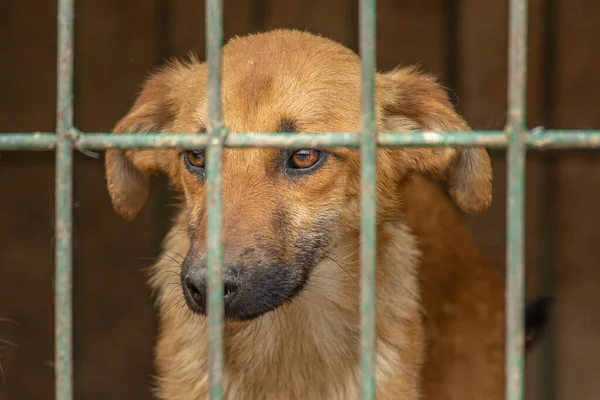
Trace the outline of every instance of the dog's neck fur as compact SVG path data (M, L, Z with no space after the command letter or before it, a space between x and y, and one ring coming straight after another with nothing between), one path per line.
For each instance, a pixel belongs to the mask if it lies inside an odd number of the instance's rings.
M250 322L227 322L224 332L225 370L224 374L226 399L358 399L360 383L359 351L360 347L360 308L358 232L336 242L334 249L314 270L307 286L292 302ZM419 255L414 237L400 221L383 225L378 231L377 316L384 324L377 324L377 366L378 398L418 399L418 374L423 355L421 316L417 269ZM156 291L161 316L156 358L158 371L158 398L174 400L206 399L208 386L207 319L189 312L180 290L179 261L188 251L189 241L182 224L176 224L165 239L163 255L153 268L151 285ZM388 381L383 392L379 383Z

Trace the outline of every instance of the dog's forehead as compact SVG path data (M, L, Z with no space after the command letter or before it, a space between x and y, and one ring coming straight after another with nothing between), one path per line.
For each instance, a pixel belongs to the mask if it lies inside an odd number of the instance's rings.
M236 39L225 46L223 52L223 118L231 131L257 130L270 131L277 130L282 121L291 120L296 122L300 129L334 129L335 121L359 115L360 65L357 55L348 49L325 38L294 31L276 32L266 35L258 35Z
M223 120L231 133L242 132L273 132L281 130L282 122L293 121L297 131L316 131L345 132L359 130L360 120L360 58L349 49L331 40L300 31L282 30L236 38L223 46L222 79L222 110ZM188 68L173 72L170 78L174 85L169 99L177 109L173 130L188 132L204 128L207 124L207 64L194 61Z
M259 63L264 65L278 67L293 66L299 64L305 64L311 60L316 64L341 62L350 66L359 67L359 58L355 53L346 47L330 39L305 32L290 30L276 30L270 32L234 38L223 47L223 55L224 69L227 69L228 64L243 65L251 67Z

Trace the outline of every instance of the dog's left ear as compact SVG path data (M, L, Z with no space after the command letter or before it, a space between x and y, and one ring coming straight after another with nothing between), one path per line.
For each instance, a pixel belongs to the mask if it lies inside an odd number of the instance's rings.
M466 132L471 130L467 124L455 111L444 90L433 77L420 73L413 68L404 68L385 73L377 74L377 96L382 112L380 119L384 131ZM423 172L447 180L450 194L453 200L463 211L473 214L483 212L490 206L492 198L492 170L490 157L484 148L459 148L443 147L439 148L407 148L397 149L397 160L404 172Z
M147 198L149 190L149 175L164 173L173 174L168 168L173 168L168 161L168 151L153 149L138 150L108 149L105 155L105 167L107 186L114 208L121 216L128 220L132 220L143 206ZM146 80L141 91L134 104L127 114L116 123L112 134L133 133L154 133L167 131L174 120L176 111L171 100L171 92L180 75L184 73L185 68L180 63L155 73Z

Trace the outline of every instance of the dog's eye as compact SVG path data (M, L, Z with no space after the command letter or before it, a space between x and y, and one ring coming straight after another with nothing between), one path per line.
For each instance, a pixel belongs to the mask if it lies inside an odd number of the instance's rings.
M200 168L205 168L205 156L203 151L194 150L192 151L186 151L184 157L185 157L185 161L188 166L189 169L189 167Z
M322 152L315 150L311 150L304 149L293 152L289 160L289 167L296 169L308 169L314 166L321 160L322 156Z

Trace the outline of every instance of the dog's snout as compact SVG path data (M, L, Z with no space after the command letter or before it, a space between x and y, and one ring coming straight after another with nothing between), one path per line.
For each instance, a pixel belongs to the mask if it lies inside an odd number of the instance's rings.
M208 271L205 266L188 268L183 277L183 286L186 297L194 303L193 306L203 313L206 309L207 305L208 287ZM240 284L238 280L239 275L236 268L231 266L225 266L222 279L224 287L223 289L225 305L231 302L237 294Z

